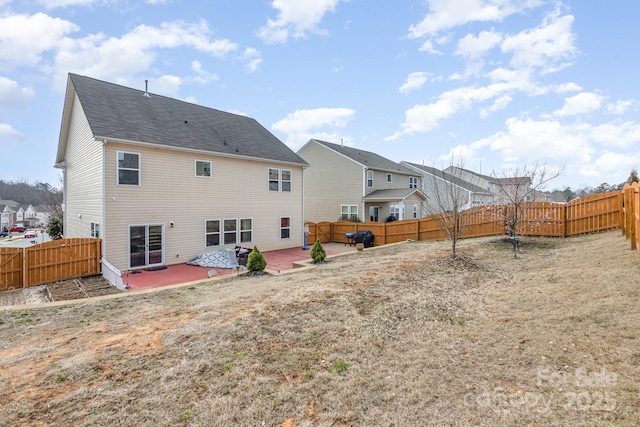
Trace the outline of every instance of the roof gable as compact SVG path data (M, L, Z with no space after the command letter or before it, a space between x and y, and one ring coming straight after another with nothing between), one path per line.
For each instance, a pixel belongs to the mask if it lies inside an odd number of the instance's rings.
M487 190L479 186L469 182L461 178L433 167L426 166L413 163L409 162L403 162L403 163L423 172L444 180L453 184L468 191L475 193L488 193Z
M310 142L314 142L338 153L369 169L376 169L388 172L402 173L404 174L416 176L416 174L410 169L398 163L392 161L375 153L360 149L332 143L315 139L310 140Z
M305 165L305 161L254 119L155 94L146 94L142 91L74 74L69 74L67 98L76 94L81 104L94 137L100 139L145 143L180 149L195 150L233 156L246 157ZM65 144L66 137L65 122L69 113L65 111L59 144ZM68 98L65 102L65 110L71 108ZM57 162L63 161L59 148Z

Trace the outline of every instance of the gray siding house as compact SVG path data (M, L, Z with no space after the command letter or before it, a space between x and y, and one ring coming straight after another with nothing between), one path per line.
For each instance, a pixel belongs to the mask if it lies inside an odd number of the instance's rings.
M426 205L426 214L432 214L452 210L454 206L454 198L457 199L457 206L461 209L466 209L475 206L493 204L496 199L496 195L487 189L466 180L469 175L465 173L460 173L460 169L449 169L450 172L446 172L433 167L426 166L404 161L401 164L414 171L421 174L422 178L422 189L424 193L430 195ZM441 197L435 197L437 193Z
M263 251L295 247L303 244L303 196L302 173L306 162L254 119L74 74L69 74L55 166L63 171L65 237L101 237L103 247L103 276L120 287L124 271L185 262L199 253L240 245L248 247L256 245Z
M305 210L305 221L317 222L324 221L349 220L384 222L391 216L397 219L420 218L422 214L427 196L421 191L420 174L408 168L374 153L360 149L314 139L310 139L297 153L309 164L304 174Z

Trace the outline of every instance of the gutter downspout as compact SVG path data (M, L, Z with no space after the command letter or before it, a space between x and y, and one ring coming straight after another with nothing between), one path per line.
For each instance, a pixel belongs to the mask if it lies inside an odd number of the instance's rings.
M105 236L107 235L106 230L107 229L106 222L106 156L106 147L107 141L105 137L102 143L102 175L101 179L102 189L102 194L101 198L102 202L102 209L101 228L100 237L102 240L102 260L105 260L106 250L106 240Z
M362 197L361 201L362 205L362 220L364 223L365 219L365 212L366 204L364 200L365 195L366 197L367 176L368 168L364 166L363 171L363 182Z
M305 217L304 204L304 172L306 168L306 166L302 166L301 183L302 188L301 193L301 206L302 228L303 226L302 232L303 244L302 249L305 250L307 249L307 236L305 233L305 220L304 215Z

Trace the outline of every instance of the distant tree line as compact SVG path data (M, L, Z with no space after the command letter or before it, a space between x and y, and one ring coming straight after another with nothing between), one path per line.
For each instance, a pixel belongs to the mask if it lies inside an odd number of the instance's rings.
M553 195L555 199L559 199L567 201L586 196L592 194L609 192L613 191L622 190L625 184L630 184L634 182L640 182L637 170L634 167L631 171L629 176L626 181L618 184L611 184L604 182L595 187L589 187L587 186L579 188L574 191L571 187L567 187L561 190L556 189L548 193Z
M25 180L11 181L0 180L0 199L12 200L22 205L26 205L30 204L34 206L43 205L50 207L54 210L58 210L62 202L62 189L55 187L50 184L37 181L34 183L30 183Z

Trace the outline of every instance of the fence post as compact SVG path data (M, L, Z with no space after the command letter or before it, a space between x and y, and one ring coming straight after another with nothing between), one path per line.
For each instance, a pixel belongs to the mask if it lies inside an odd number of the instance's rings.
M23 287L24 289L28 288L27 283L27 275L26 248L22 248L22 277Z

